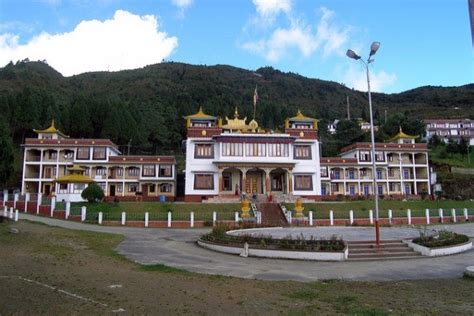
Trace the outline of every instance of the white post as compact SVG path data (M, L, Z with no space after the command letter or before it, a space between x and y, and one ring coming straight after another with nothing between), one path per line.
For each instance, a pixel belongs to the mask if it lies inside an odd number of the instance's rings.
M412 222L411 217L411 209L407 209L407 220L409 225L411 225Z
M30 193L27 192L25 195L25 200L24 211L26 214L28 206L28 204L29 200L30 202Z
M392 214L393 216L392 211L390 208L388 211L389 224L392 224Z
M18 209L16 209L15 212L14 221L17 222L18 222Z
M10 207L9 218L12 219L13 219L13 207Z
M4 206L4 216L5 218L8 217L8 207L6 206Z
M167 221L168 219L167 227L170 228L171 228L172 222L172 213L170 212L168 212L168 217Z
M149 223L149 212L145 212L145 224L144 222L145 227L148 227Z
M212 216L213 226L217 225L216 224L217 218L217 212L213 211Z
M82 206L81 209L81 222L84 222L86 218L87 209L86 206Z
M369 210L369 220L371 225L373 225L374 221L373 218L373 210L371 210L373 209Z
M354 221L354 217L353 210L350 210L349 214L350 224L353 225Z
M288 213L288 221L291 226L292 223L292 213L290 210Z
M192 210L190 213L190 227L193 228L194 226L194 213Z
M121 224L122 226L126 225L126 212L122 212L121 215Z
M8 190L3 190L3 202L5 207L6 201L8 201Z
M101 225L103 220L103 213L101 212L99 212L98 217L98 224Z
M65 217L65 219L69 219L68 218L70 214L70 208L71 204L68 200L68 202L66 202Z
M51 213L53 213L55 209L56 205L56 197L52 197L51 200Z
M37 199L36 214L39 214L40 208L40 206L42 202L42 195L43 194L39 193L38 192Z
M457 221L456 215L456 211L455 208L452 208L451 213L453 220L454 223L458 222Z
M239 213L237 212L235 212L235 217L234 215L235 219L235 223L238 223L239 219Z
M468 212L467 208L463 208L465 209L463 210L465 219L467 222L469 219Z
M427 208L425 211L426 220L426 224L430 224L430 210Z
M333 210L330 210L330 215L329 213L330 217L330 225L333 226L334 224Z
M309 225L312 226L313 226L313 211L309 211Z
M261 224L262 222L262 213L259 211L257 211L257 224Z
M440 222L442 223L444 222L443 209L441 208L440 207L439 212Z
M14 202L13 200L14 204L13 207L16 209L17 202L19 197L19 195L20 194L16 193L14 195Z

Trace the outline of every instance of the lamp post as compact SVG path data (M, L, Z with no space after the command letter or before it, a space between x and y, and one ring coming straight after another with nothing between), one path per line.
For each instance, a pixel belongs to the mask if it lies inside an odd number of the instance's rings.
M370 52L367 61L365 61L356 53L352 49L347 50L346 55L352 59L361 61L365 67L367 80L368 92L369 107L370 117L371 139L371 157L372 163L373 183L373 187L375 199L375 219L376 241L376 245L379 246L380 244L379 214L379 197L377 183L375 152L375 142L374 131L373 116L371 94L370 87L369 64L373 61L372 56L376 53L380 46L380 42L373 42L371 46Z

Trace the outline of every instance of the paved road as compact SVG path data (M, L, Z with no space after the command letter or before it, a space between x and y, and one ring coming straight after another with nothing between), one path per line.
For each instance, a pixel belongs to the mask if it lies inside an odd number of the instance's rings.
M462 254L444 257L382 261L348 262L319 262L250 258L246 258L214 252L196 246L195 241L201 233L205 233L209 229L149 229L126 227L112 227L93 225L35 216L21 213L20 218L66 228L72 229L121 234L125 236L124 241L118 245L117 252L140 264L155 264L160 263L194 272L229 276L253 279L310 281L326 279L367 280L394 280L417 279L452 278L461 277L466 266L474 265L474 249ZM373 229L361 227L323 227L319 228L294 228L294 234L298 231L320 236L329 236L336 233L350 239L369 239L373 234ZM399 236L398 239L417 235L419 231L408 228L385 228L381 229L383 238ZM474 239L474 223L450 225L448 229L467 234ZM429 226L439 229L445 226Z

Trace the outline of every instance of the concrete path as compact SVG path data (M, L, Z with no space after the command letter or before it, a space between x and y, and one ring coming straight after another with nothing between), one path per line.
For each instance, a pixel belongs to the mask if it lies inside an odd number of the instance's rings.
M416 279L453 278L461 277L465 268L474 264L474 249L462 254L444 257L382 261L342 262L319 262L247 258L219 253L200 248L195 243L197 237L210 229L149 229L126 227L112 227L93 225L35 216L21 213L20 218L55 226L72 229L121 234L125 236L125 240L116 248L119 253L140 264L155 264L160 263L194 272L229 276L253 279L310 281L326 279L363 280L393 280ZM316 228L291 228L293 235L299 232L329 236L336 233L350 239L369 239L373 234L373 228L357 227L320 227ZM383 227L382 232L383 239L409 237L418 235L418 231L410 228L389 228ZM447 226L451 230L462 233L474 238L474 223ZM441 229L445 226L430 226L430 229Z

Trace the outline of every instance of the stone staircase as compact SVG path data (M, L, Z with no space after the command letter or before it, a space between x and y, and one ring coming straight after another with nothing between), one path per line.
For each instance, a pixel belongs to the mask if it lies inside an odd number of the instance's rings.
M288 223L284 214L279 205L275 203L260 203L256 205L259 212L260 211L262 215L262 225L267 226L288 226Z
M399 240L382 240L378 248L375 244L375 241L348 241L348 260L355 261L380 260L407 259L418 258L422 257L421 253L416 252L406 244Z

